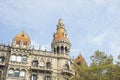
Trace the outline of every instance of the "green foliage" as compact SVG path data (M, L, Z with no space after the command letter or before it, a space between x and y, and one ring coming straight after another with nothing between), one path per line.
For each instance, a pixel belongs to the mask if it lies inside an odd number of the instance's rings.
M99 51L95 51L95 53L91 56L90 57L91 61L92 61L89 67L88 67L83 64L79 65L75 63L77 62L74 62L74 66L73 69L74 69L76 74L69 80L120 80L120 56L118 56L118 59L117 64L114 64L113 62L113 58L110 54L109 56L107 55L103 52Z

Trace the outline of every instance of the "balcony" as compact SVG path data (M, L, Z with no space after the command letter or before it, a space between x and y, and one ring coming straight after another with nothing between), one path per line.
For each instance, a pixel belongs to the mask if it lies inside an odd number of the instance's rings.
M24 78L19 78L13 77L9 77L6 79L13 80L28 80Z
M44 71L47 72L52 72L52 68L50 67L48 68L44 66L31 66L31 70L43 71L44 73Z
M16 65L26 65L28 63L26 62L21 62L11 61L8 63Z
M63 69L62 68L62 73L70 75L75 75L74 71L73 70Z

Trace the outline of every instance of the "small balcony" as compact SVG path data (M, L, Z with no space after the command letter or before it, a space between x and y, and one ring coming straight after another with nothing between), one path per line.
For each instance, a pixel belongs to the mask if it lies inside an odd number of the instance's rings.
M74 71L72 70L66 69L62 69L62 73L64 74L71 75L75 75Z
M26 62L20 62L14 61L10 61L9 64L21 65L26 65L28 63Z
M13 80L28 80L24 78L19 78L13 77L9 77L6 79Z
M31 66L31 70L36 70L41 71L45 72L44 71L48 72L52 72L52 68L51 67L39 66Z

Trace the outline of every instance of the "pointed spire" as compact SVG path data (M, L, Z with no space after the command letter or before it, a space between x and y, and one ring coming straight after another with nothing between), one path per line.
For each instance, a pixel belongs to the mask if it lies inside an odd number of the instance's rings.
M59 19L57 26L57 31L55 32L53 36L53 40L51 44L52 51L55 52L57 51L56 47L57 49L59 46L59 48L63 47L64 45L64 50L66 50L67 54L69 52L71 45L71 44L67 36L67 33L64 26L62 19ZM62 47L60 47L60 46L61 46ZM62 51L62 50L61 49L61 51ZM58 52L59 52L60 51L58 51Z
M59 28L63 28L65 31L65 29L62 19L59 19L57 27L57 31Z
M62 18L61 20L60 18L58 24L63 24Z

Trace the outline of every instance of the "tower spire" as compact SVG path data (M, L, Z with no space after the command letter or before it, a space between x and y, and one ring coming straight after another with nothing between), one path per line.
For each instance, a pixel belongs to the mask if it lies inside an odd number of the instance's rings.
M68 53L70 49L71 44L68 38L67 37L67 33L65 29L65 27L63 23L62 19L59 19L57 26L57 30L55 34L54 32L54 35L53 40L51 44L52 50L54 53Z

